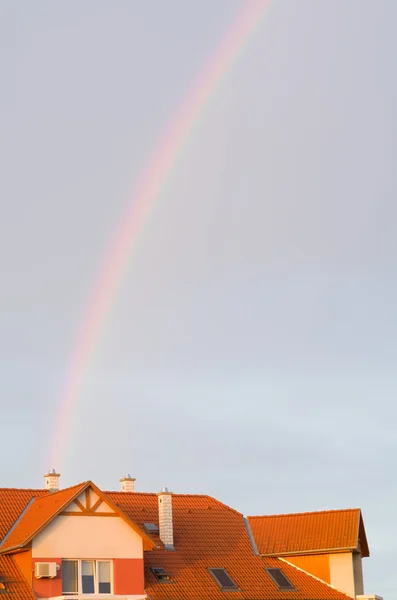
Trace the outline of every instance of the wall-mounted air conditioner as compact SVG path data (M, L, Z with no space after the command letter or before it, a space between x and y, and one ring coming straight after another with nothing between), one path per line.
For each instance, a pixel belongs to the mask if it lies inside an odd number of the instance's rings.
M35 576L37 579L42 578L52 578L56 577L57 573L57 566L56 562L35 562Z

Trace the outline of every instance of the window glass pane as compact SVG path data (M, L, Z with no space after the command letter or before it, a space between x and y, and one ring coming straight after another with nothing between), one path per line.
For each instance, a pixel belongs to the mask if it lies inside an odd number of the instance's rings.
M81 561L82 577L82 593L95 593L94 574L94 565L93 561Z
M223 590L224 589L236 589L237 587L236 585L225 570L224 569L216 568L211 568L210 571L216 579Z
M288 580L284 574L281 569L275 568L269 568L267 569L266 569L268 573L279 587L281 588L279 589L294 589L294 587L292 583Z
M62 594L70 594L78 592L78 579L77 575L78 569L78 562L76 561L66 560L62 562Z
M110 562L106 561L99 561L98 564L98 593L111 593L110 570Z

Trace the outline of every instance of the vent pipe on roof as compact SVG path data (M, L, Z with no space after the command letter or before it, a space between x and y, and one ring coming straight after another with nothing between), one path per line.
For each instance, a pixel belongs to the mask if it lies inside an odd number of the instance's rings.
M134 492L134 488L135 478L132 478L130 474L128 472L121 480L120 478L121 487L121 491L124 492Z
M48 491L53 492L58 491L59 487L59 480L60 474L56 473L55 469L50 469L48 473L44 476L45 478L45 489L50 490Z
M157 494L158 498L159 520L159 536L164 545L165 549L170 550L174 550L173 535L173 527L172 504L172 494L167 488L163 488L161 492Z

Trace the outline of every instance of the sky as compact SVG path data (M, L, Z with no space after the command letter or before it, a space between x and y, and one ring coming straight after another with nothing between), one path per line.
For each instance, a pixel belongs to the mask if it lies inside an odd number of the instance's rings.
M42 487L47 468L60 470L62 487L91 478L101 489L118 489L120 477L129 471L136 479L137 491L158 491L164 486L178 493L208 493L247 515L352 507L362 508L372 556L364 561L365 592L391 597L394 593L395 513L397 482L394 474L397 445L396 300L397 238L395 234L397 177L394 165L397 141L395 62L397 3L382 0L273 0L206 106L154 203L103 325L71 421L64 433L67 441L60 465L48 464L67 372L98 271L133 199L136 186L163 132L227 29L249 0L86 1L16 0L0 3L0 159L2 167L0 181L0 408L4 457L0 465L2 487Z

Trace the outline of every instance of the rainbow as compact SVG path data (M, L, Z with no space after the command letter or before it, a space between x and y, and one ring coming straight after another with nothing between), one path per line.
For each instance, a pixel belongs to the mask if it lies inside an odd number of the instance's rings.
M243 9L223 35L215 52L209 59L189 90L185 99L166 128L146 166L139 181L130 205L119 229L105 256L89 298L72 354L61 395L53 429L50 457L50 465L60 468L69 438L73 418L75 414L84 380L91 363L113 301L117 296L124 274L136 250L143 227L156 201L160 196L200 117L238 57L251 35L259 26L270 0L245 0Z

